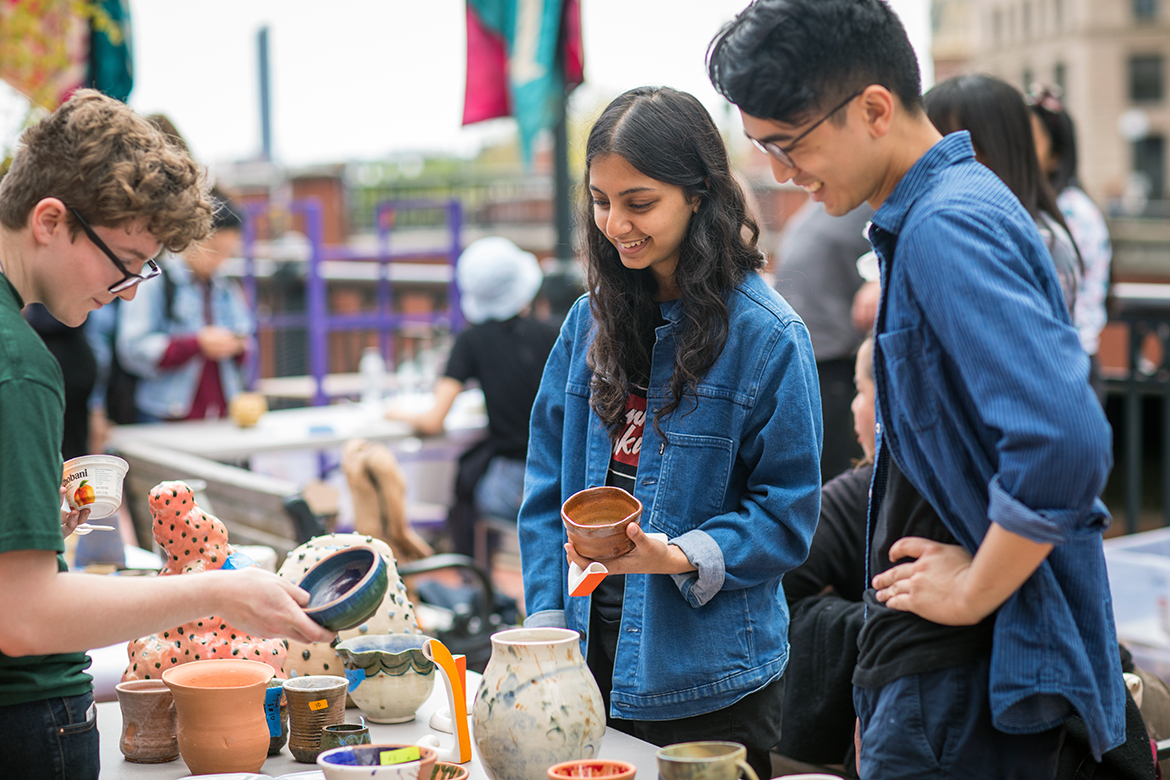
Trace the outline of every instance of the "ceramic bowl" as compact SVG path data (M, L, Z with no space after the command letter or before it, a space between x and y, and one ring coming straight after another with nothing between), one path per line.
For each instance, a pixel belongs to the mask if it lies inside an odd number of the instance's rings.
M372 778L376 780L431 780L437 756L436 751L430 748L403 744L373 744L369 745L346 746L323 752L317 758L317 763L321 768L327 780L351 780L355 778ZM382 764L382 756L384 752L416 747L420 754L420 759L402 763Z
M345 667L346 675L351 681L350 697L355 705L365 713L367 719L376 723L399 723L413 720L416 711L431 694L435 675L435 664L426 658L421 648L431 638L420 634L384 634L359 636L340 643L334 647Z
M468 770L465 766L458 764L446 762L437 762L432 771L430 780L466 780L469 776Z
M563 523L568 537L579 555L594 561L605 562L630 552L635 546L627 535L626 528L631 522L639 523L643 508L641 502L621 488L613 487L594 487L577 492L564 502L561 512Z
M621 761L601 759L586 759L569 761L556 764L550 767L547 772L549 780L577 780L581 778L605 778L609 780L633 780L637 769L633 764Z
M359 545L340 550L325 557L307 571L298 584L311 595L305 612L315 621L333 631L350 629L364 622L376 612L385 595L388 582L388 572L385 560L372 546Z

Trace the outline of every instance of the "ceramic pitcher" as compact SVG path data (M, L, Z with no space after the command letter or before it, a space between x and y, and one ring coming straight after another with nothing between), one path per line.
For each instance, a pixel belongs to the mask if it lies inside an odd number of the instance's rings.
M492 635L492 655L484 671L473 707L474 738L482 765L491 780L547 780L547 767L566 761L596 757L607 725L601 693L581 654L578 632L559 628L511 629Z

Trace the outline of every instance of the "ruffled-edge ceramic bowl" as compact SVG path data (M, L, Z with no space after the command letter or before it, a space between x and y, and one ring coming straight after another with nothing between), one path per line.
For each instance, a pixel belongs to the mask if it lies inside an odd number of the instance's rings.
M328 780L350 780L354 778L372 778L376 780L430 780L437 757L436 751L430 748L405 744L371 744L369 745L345 746L323 752L317 758L317 762ZM395 764L382 764L382 753L410 747L418 747L421 759Z
M421 649L430 637L417 634L381 634L353 637L334 646L345 667L347 676L351 681L350 696L356 706L363 711L368 719L376 723L400 723L412 720L417 710L431 694L434 682L434 663L428 660Z
M591 560L602 562L609 561L633 550L635 545L627 535L626 528L632 522L636 523L640 521L643 509L641 502L622 488L604 486L590 488L577 492L564 502L561 512L563 523L568 537L578 554Z
M359 545L339 550L323 558L305 573L298 585L310 593L310 600L305 610L309 617L330 630L339 631L352 628L364 622L375 613L384 598L388 581L387 565L381 554L371 546Z

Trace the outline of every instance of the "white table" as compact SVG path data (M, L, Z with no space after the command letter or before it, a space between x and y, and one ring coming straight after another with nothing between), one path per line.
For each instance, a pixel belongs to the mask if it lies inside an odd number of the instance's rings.
M138 764L125 761L118 747L121 731L121 711L116 701L97 704L98 727L101 735L101 777L105 780L141 779L146 780L171 780L188 777L191 773L181 758L162 764ZM431 713L446 706L446 689L437 677L436 684L431 696L421 707L414 722L393 725L368 724L372 742L414 744L425 735L435 733L428 725ZM640 776L648 778L656 775L656 746L612 729L607 728L600 752L600 757L632 763L638 768ZM260 772L273 777L317 769L317 764L302 764L294 760L286 744L278 756L268 757ZM487 780L487 775L481 764L473 743L471 760L467 765L471 780ZM467 675L469 713L479 683L480 675L469 671ZM350 708L345 715L348 722L359 722L361 710ZM446 734L437 734L444 745L452 745L454 736Z
M323 450L335 448L354 437L378 441L401 441L414 437L410 424L384 419L379 410L370 410L357 402L266 412L252 428L241 428L229 419L204 420L117 426L111 430L107 446L114 450L124 440L139 441L215 460L227 461L260 453L296 450ZM483 437L487 423L481 390L472 390L461 393L446 420L445 442L463 448ZM426 405L428 396L420 395L407 400L412 405Z

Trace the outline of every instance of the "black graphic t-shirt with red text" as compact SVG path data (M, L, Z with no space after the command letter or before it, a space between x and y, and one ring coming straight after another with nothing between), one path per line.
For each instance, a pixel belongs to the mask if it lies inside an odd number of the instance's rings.
M646 418L647 397L645 388L632 386L627 398L626 409L625 429L618 438L611 453L611 458L606 484L622 488L632 495L635 490L636 477Z
M625 428L617 439L612 449L606 485L622 488L632 495L635 490L636 478L646 419L647 388L633 383L627 396ZM592 593L592 606L602 619L616 630L621 618L625 579L624 575L608 575Z

